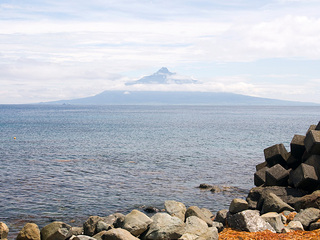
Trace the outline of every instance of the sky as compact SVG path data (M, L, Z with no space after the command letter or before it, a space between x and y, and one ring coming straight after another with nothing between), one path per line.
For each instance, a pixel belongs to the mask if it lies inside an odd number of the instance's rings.
M0 0L0 104L34 103L91 96L106 90L118 90L131 91L144 90L229 92L267 98L320 103L320 0L168 0L45 0ZM134 81L157 71L162 67L167 67L170 71L199 80L202 84L168 85L141 85L125 86L126 82Z

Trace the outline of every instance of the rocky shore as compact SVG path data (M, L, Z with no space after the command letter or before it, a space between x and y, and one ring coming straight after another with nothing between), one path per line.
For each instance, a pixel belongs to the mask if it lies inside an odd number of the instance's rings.
M264 149L265 162L257 165L253 180L256 187L252 188L245 199L236 198L231 201L228 209L223 209L214 214L207 209L194 206L186 207L183 203L172 200L164 201L164 211L159 212L155 211L151 217L140 211L135 209L126 215L117 213L107 216L90 216L81 226L75 227L63 222L56 221L49 224L40 229L35 223L27 223L21 230L16 238L18 240L134 240L164 240L168 239L193 240L217 240L225 227L240 231L251 232L289 233L296 231L312 231L320 228L320 121L317 125L311 125L305 135L294 135L290 145L290 152L287 151L283 144L278 144ZM200 184L199 188L212 191L213 193L230 190L207 184ZM7 239L9 229L4 222L0 222L0 239ZM151 208L146 212L152 212Z

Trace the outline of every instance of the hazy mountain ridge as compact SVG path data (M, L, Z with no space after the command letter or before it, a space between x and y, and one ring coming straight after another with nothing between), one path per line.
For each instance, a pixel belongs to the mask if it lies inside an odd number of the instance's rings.
M63 100L51 102L49 103L60 104L81 104L104 105L186 105L291 105L291 106L295 105L299 106L304 105L318 105L316 104L272 99L255 97L244 95L225 92L206 92L180 91L137 91L139 90L131 91L126 90L118 91L108 91L108 90L94 96L70 100ZM202 83L190 77L185 77L169 71L167 67L163 67L152 75L143 77L136 81L124 83L126 86L135 85L142 85L146 86L151 85L155 86L160 85L167 85L169 90L171 85L179 85L183 86L195 84L201 85ZM130 87L126 87L126 89L130 89Z
M96 105L276 105L289 106L318 105L313 103L308 103L288 101L255 97L231 93L213 92L172 92L150 91L134 91L130 92L126 91L105 91L101 93L91 97L82 98L70 100L65 100L49 102L55 104L73 104Z

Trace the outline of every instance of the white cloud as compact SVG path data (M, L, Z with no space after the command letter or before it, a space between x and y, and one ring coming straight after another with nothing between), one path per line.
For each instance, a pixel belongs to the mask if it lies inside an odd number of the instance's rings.
M226 91L263 96L274 96L278 94L274 85L259 84L253 72L245 76L232 69L228 72L223 72L217 77L214 69L210 69L210 63L246 62L269 58L320 59L320 19L316 10L319 6L318 1L298 1L294 4L287 0L261 2L231 1L227 4L219 1L103 1L39 1L22 2L18 5L13 3L0 5L0 78L1 90L0 103L15 102L34 102L48 99L71 98L95 94L105 89L119 89L124 87L126 72L137 71L165 66L173 68L188 69L204 65L207 81L202 85L193 85L185 86L187 90L212 91ZM295 91L286 85L281 85L281 79L286 79L285 75L278 75L279 84L287 93L281 95L287 98L294 94L307 98L314 87L320 87L318 82L302 87L300 92ZM204 73L192 72L196 78ZM171 86L170 90L178 90L179 86ZM270 72L271 79L278 74ZM158 90L166 87L158 85ZM148 75L148 71L141 74Z

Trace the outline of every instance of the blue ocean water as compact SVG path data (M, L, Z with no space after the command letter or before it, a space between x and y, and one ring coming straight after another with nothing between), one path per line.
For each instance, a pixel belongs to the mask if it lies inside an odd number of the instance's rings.
M194 205L208 208L214 212L227 207L234 197L245 197L249 189L253 187L253 176L256 164L264 161L262 149L278 143L283 143L290 150L289 146L294 134L305 134L311 124L317 124L320 119L320 107L202 106L82 106L60 105L0 105L0 182L1 186L0 199L0 221L6 222L12 232L19 231L25 223L31 221L43 226L53 220L76 221L72 225L80 224L91 215L105 216L115 212L127 213L133 209L144 205L162 208L165 200L175 200L183 202L188 206ZM234 188L233 192L215 193L198 189L200 182Z

